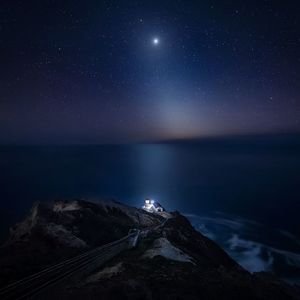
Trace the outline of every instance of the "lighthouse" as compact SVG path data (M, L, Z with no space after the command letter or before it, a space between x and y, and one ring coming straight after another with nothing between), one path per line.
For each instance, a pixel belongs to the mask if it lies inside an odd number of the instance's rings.
M149 212L157 212L155 213L159 212L163 212L164 210L164 209L159 203L152 199L146 198L144 204L143 209Z

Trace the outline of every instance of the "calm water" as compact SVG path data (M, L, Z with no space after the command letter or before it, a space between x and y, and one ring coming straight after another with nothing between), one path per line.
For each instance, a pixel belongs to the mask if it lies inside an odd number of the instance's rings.
M299 138L286 141L235 140L211 141L194 143L156 144L121 146L0 146L1 214L2 230L6 231L8 225L23 217L34 201L45 201L57 198L93 198L112 197L132 205L138 206L142 205L143 199L150 196L161 202L167 209L200 215L211 213L217 211L261 222L267 225L290 231L299 236L300 163Z

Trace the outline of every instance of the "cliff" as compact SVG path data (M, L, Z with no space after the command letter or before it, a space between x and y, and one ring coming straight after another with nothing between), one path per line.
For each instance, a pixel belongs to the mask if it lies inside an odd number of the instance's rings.
M90 202L81 200L74 201L56 201L51 204L35 204L27 218L22 222L11 229L10 238L0 249L0 277L3 285L40 270L52 264L97 246L105 244L118 239L126 235L131 228L138 228L143 230L136 248L123 252L100 268L74 282L70 283L58 292L63 299L204 299L300 299L299 290L280 281L268 274L251 274L238 265L233 259L214 242L194 229L188 220L178 212L160 214L153 214L113 201Z

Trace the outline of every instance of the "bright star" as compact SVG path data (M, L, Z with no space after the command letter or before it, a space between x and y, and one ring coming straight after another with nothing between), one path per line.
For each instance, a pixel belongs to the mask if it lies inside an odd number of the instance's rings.
M156 45L160 44L159 43L159 39L158 38L154 38L153 40L153 44Z

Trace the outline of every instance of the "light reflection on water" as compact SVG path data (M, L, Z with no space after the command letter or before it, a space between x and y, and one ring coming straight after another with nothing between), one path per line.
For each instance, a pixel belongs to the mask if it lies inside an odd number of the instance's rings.
M54 146L0 147L0 159L2 191L1 203L3 216L13 220L24 215L33 202L39 200L43 201L66 197L70 198L77 197L91 198L112 197L135 206L141 206L145 197L153 197L168 209L202 214L214 211L221 211L248 218L294 231L299 227L297 212L299 207L300 192L299 187L300 152L294 147L263 147L235 144L217 143L219 144L158 144L119 146Z

